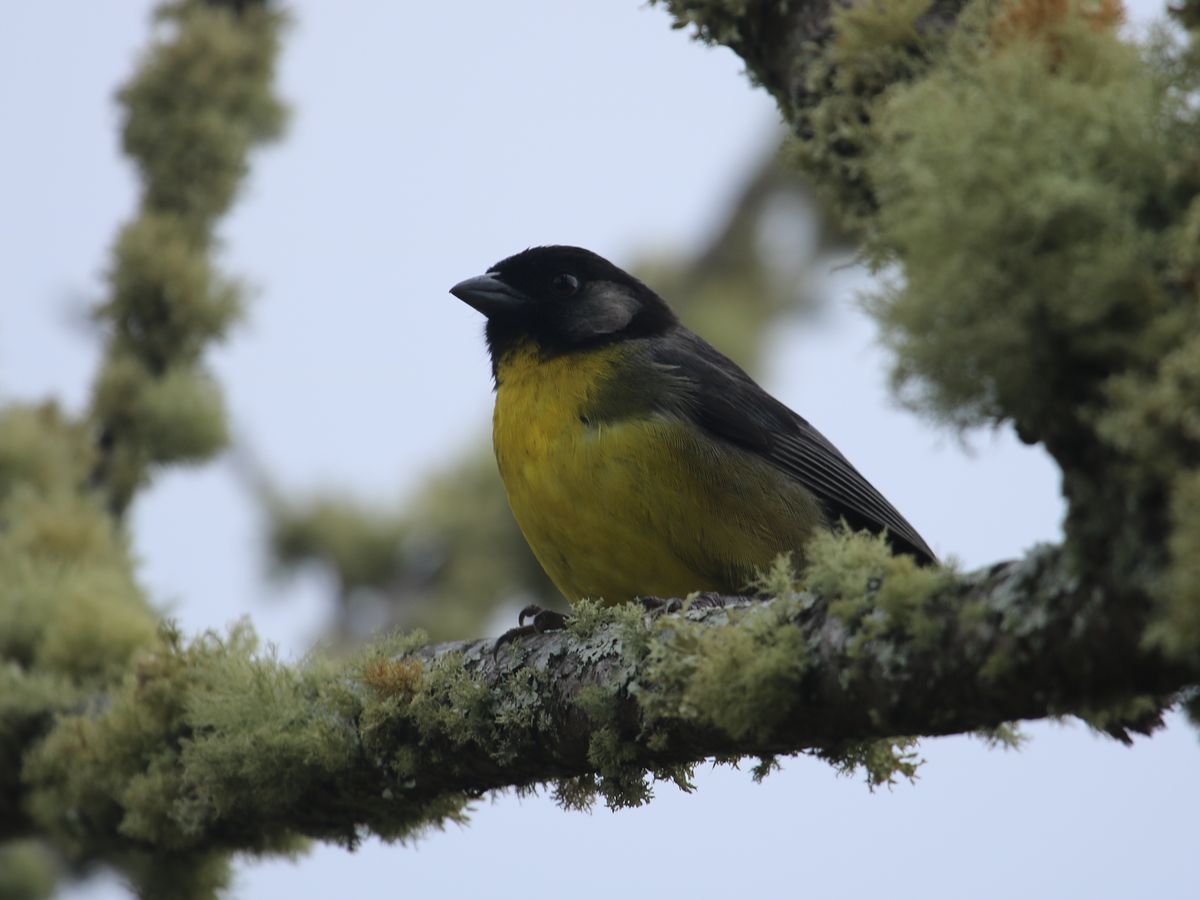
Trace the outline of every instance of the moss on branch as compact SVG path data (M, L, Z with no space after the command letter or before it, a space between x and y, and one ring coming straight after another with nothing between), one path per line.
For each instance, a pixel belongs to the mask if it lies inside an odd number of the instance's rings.
M136 565L119 518L159 465L201 462L220 452L228 437L222 393L203 365L206 351L226 335L241 309L241 289L214 266L216 220L230 207L246 174L251 149L281 133L285 111L271 87L285 17L274 3L251 0L166 0L155 11L160 27L135 74L120 93L124 147L142 181L139 209L114 242L105 298L94 312L107 338L88 413L75 421L53 403L0 409L0 843L27 836L31 840L0 845L0 894L29 897L51 892L58 876L99 861L119 868L144 896L207 897L228 881L228 854L196 849L176 850L153 798L166 803L175 757L185 738L174 727L184 720L181 685L207 668L196 663L208 645L171 655L179 640L160 632L158 619L135 576ZM36 770L30 748L47 736L44 752L70 746L79 766L64 776L57 799L66 804L49 814L27 787ZM109 705L96 734L114 734L114 741L91 747L84 718L70 718L99 698ZM134 684L145 688L136 707L121 706ZM36 825L49 815L59 824L48 832Z
M867 0L788 2L664 0L677 25L693 25L699 37L731 47L743 57L752 76L774 94L796 137L796 157L841 216L864 236L870 258L896 276L870 305L895 353L894 383L913 408L955 428L1012 424L1024 441L1043 444L1061 469L1068 508L1066 548L1091 590L1126 597L1131 610L1154 606L1150 636L1169 653L1193 666L1200 658L1200 506L1200 425L1200 163L1200 49L1192 3L1172 8L1189 34L1134 44L1121 32L1121 5L1111 0Z
M862 769L873 786L913 774L917 761L908 736L1002 729L1009 720L1109 709L1108 728L1152 725L1162 703L1131 698L1171 694L1196 675L1168 664L1114 617L1110 600L1083 590L1061 551L1043 547L1022 560L967 575L918 568L866 536L834 535L818 540L802 585L770 599L696 597L680 613L649 617L638 608L583 607L571 628L496 648L491 640L421 646L419 636L381 641L347 665L311 660L294 668L259 650L248 626L188 642L164 628L130 675L101 702L41 723L42 739L25 742L21 805L29 833L47 835L82 858L153 855L197 861L219 851L290 852L306 837L353 844L369 833L396 840L465 816L471 800L491 790L551 784L564 805L583 806L599 795L613 808L645 802L656 779L688 787L692 765L704 759L757 758L760 777L780 754L811 753L843 769Z
M285 15L271 3L212 0L170 0L159 5L155 16L166 24L119 95L123 116L123 149L136 165L142 189L138 213L122 230L113 247L108 297L96 308L95 318L108 332L104 363L94 385L91 415L99 446L90 481L105 492L111 512L121 514L158 465L204 461L223 449L228 439L222 393L204 368L204 351L227 334L242 310L242 287L216 270L213 259L215 222L230 208L245 177L251 150L281 134L287 112L272 87Z

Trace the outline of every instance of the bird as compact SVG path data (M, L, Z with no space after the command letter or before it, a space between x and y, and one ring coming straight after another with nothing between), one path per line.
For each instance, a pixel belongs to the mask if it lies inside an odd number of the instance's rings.
M820 530L846 526L884 536L891 549L924 565L937 564L935 554L913 527L814 426L759 386L745 371L681 323L667 302L640 280L595 253L577 246L534 246L498 262L485 273L454 284L449 293L483 314L494 383L493 445L499 471L514 516L539 564L569 603L589 599L611 605L647 598L682 598L694 593L745 594L757 575L783 553L802 561L805 544Z

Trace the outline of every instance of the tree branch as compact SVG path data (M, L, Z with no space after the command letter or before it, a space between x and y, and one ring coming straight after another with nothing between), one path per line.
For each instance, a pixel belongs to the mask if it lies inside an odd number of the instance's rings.
M751 75L775 96L795 138L792 155L846 226L864 236L867 257L902 274L870 299L884 341L895 353L892 381L908 404L957 427L1011 425L1022 440L1043 445L1062 473L1066 544L1098 595L1151 597L1158 608L1148 636L1180 659L1200 660L1200 595L1193 560L1200 558L1200 436L1187 422L1200 400L1194 373L1200 359L1195 300L1200 296L1200 163L1194 138L1200 69L1195 15L1182 5L1172 12L1192 32L1177 43L1139 46L1122 37L1122 4L1029 0L815 0L781 3L753 0L661 0L680 27L692 25L703 40L728 46L743 58Z
M1189 675L1139 647L1138 608L1122 609L1119 600L1081 592L1061 551L1045 546L1022 560L997 564L949 582L926 596L898 597L890 610L875 605L888 577L879 568L856 598L801 593L793 598L702 597L685 613L664 615L643 631L622 622L605 624L583 638L571 632L537 635L493 653L493 641L454 642L421 649L415 656L431 665L450 658L460 659L465 673L503 701L513 677L525 670L547 675L540 700L555 720L510 763L481 757L468 764L473 776L441 785L429 776L416 791L483 790L593 771L597 766L586 750L598 724L578 700L596 688L614 696L610 717L624 740L640 743L653 734L653 746L638 746L637 765L650 768L713 757L792 753L902 735L940 735L988 729L1016 719L1032 719L1103 707L1138 695L1171 693L1187 684ZM759 659L781 645L804 650L770 671L758 670L746 683L786 684L786 690L772 691L770 704L714 686L715 704L690 703L705 675L736 667L747 634Z
M29 758L26 774L38 828L67 833L85 846L182 855L228 849L262 851L288 846L298 835L354 843L366 830L393 839L462 815L467 802L490 790L552 782L564 803L583 804L599 793L613 806L636 805L649 797L647 774L684 784L699 760L812 752L844 767L864 764L872 783L886 782L914 767L894 735L931 735L994 729L1014 719L1110 709L1143 695L1166 696L1197 681L1195 675L1141 645L1144 604L1081 590L1062 551L1052 547L964 576L918 568L871 537L839 535L817 540L803 591L765 599L700 597L684 612L648 617L638 608L582 607L569 631L533 636L498 648L489 640L402 647L380 644L347 668L292 667L258 656L244 631L220 642L211 636L186 647L169 634L163 652L140 667L137 680L98 710L63 719ZM1155 721L1161 704L1151 704L1136 721L1116 723L1144 729Z
M815 91L807 73L808 68L822 58L835 37L835 11L862 8L870 15L870 7L883 5L871 0L802 0L798 2L776 2L772 0L654 0L667 8L674 20L674 28L693 28L696 35L706 42L726 46L742 58L752 79L772 94L786 119L794 123L804 110L819 102L825 91ZM895 6L913 8L912 18L922 32L937 33L952 27L966 0L910 0Z

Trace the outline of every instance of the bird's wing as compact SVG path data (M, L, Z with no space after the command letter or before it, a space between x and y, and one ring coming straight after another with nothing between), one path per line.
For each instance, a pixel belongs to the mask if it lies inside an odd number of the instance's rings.
M656 342L654 354L657 364L670 368L679 381L691 384L687 402L680 407L707 432L762 457L812 491L824 505L831 522L843 518L851 528L885 533L894 550L912 555L921 562L936 563L936 556L913 527L850 463L815 427L767 393L746 373L695 334L681 327L666 339Z

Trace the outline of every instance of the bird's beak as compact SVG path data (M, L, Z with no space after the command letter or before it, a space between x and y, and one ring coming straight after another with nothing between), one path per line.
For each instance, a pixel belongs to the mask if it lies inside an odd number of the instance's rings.
M461 281L450 289L450 293L488 317L515 311L529 304L530 298L492 275L486 274Z

